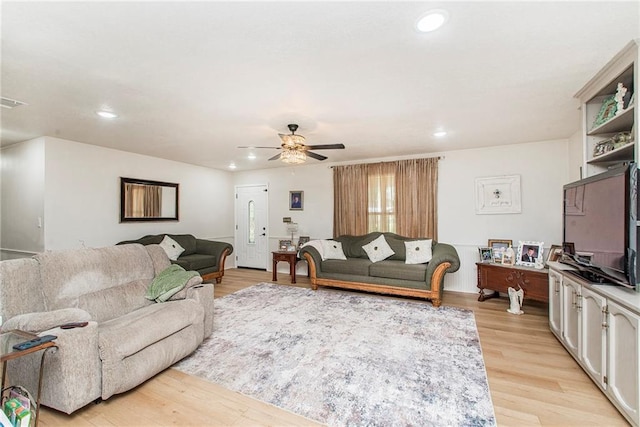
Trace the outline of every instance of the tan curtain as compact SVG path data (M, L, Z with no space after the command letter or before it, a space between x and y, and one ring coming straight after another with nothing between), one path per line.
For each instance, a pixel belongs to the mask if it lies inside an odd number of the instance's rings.
M130 218L161 217L162 193L162 186L144 185L129 183L125 183L125 217Z
M161 216L161 209L162 189L160 186L150 185L144 185L144 216L156 218Z
M361 235L373 231L391 231L403 236L415 238L422 237L437 239L437 198L438 176L438 158L426 158L371 164L364 164L334 167L334 237L342 235Z
M396 232L396 205L395 201L396 197L396 165L392 162L385 163L369 164L367 169L368 177L368 232L376 231L385 232Z
M408 237L429 237L437 240L437 199L438 177L438 158L425 158L405 160L396 162L396 188L397 194L396 201L397 217L396 234Z
M333 231L334 237L345 235L362 235L368 233L367 222L367 164L356 165L339 166L333 167L334 189L334 224Z

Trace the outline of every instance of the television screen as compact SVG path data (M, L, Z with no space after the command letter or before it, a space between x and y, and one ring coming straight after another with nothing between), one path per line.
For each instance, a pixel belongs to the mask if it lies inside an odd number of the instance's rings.
M627 214L625 205L626 195L625 174L619 175L574 186L565 189L565 208L564 241L573 243L576 254L590 260L592 264L601 267L609 267L623 272L626 247Z

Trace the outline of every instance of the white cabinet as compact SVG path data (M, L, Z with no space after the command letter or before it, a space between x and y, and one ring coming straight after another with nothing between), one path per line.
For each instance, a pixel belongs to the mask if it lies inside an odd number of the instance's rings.
M630 311L613 301L608 301L608 322L609 358L608 387L607 394L622 413L636 426L639 422L639 410L640 406L638 369L639 365L639 330L640 319L637 314Z
M607 337L606 324L606 314L607 300L602 296L583 286L581 292L580 304L581 320L580 359L585 370L591 377L602 389L606 389L606 364L607 360L606 353Z
M562 333L561 340L567 349L575 358L579 357L579 339L581 331L580 312L581 285L566 277L564 277L561 284L562 305L561 309L562 329Z
M640 111L637 98L631 105L631 97L632 91L639 87L639 61L640 39L631 41L588 82L575 96L580 100L582 113L583 157L583 177L591 176L605 171L611 166L626 162L637 161L638 157L637 143L639 130L634 124L639 123ZM623 108L618 108L618 104L613 99L617 92L619 83L627 90L627 99L623 104ZM631 139L636 142L624 143ZM629 134L633 138L625 138Z
M562 275L551 269L548 276L549 280L549 323L551 331L559 338L561 337L561 293Z
M613 286L591 284L579 279L567 272L566 267L556 267L552 265L549 274L549 317L550 329L568 351L596 384L632 425L639 426L640 420L640 295L634 291Z

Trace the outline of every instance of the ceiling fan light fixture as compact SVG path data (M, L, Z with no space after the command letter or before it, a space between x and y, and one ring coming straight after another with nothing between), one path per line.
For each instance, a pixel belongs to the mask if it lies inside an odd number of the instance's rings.
M300 135L290 134L279 134L283 144L292 148L296 146L297 145L304 145L305 139L304 137Z
M287 148L283 148L283 152L282 152L280 157L283 162L290 164L297 164L304 163L307 157L305 151Z

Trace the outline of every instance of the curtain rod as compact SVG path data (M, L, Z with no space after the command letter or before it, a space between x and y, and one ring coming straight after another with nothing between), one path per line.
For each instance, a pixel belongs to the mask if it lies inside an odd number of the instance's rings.
M426 159L435 158L439 160L444 160L445 158L445 156L435 156L433 157L418 158L412 159L405 159L389 161L385 162L381 161L382 162L364 163L360 163L363 164L373 164L388 163L396 161L409 160ZM343 166L341 165L336 165L334 166L329 166L329 168L333 168L337 166Z

